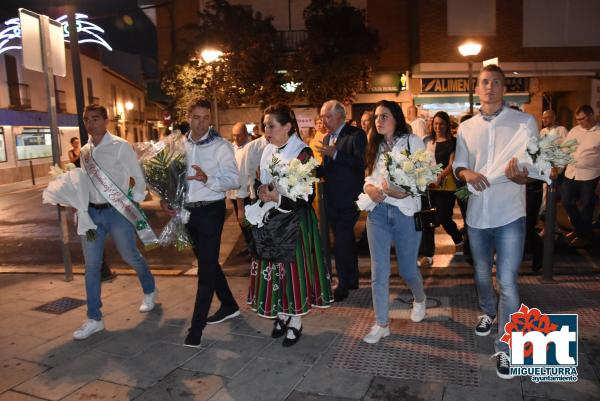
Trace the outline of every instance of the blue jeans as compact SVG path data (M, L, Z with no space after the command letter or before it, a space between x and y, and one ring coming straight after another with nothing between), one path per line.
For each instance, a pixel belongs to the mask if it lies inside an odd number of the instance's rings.
M417 302L422 302L425 298L422 276L417 266L418 252L422 233L415 230L414 217L404 215L397 207L384 203L380 203L369 214L367 220L367 230L371 259L372 294L377 325L386 327L388 323L389 297L389 280L391 265L390 253L392 242L395 244L399 273L407 284Z
M498 326L498 335L495 341L496 352L502 351L508 353L509 349L508 344L499 341L504 333L504 327L510 318L510 314L517 312L520 306L518 286L518 272L522 260L525 237L525 217L522 217L506 225L487 229L479 229L468 227L468 232L472 256L474 261L475 281L478 293L479 305L485 314L492 316L497 316ZM492 272L494 249L496 253L496 274L499 293L499 301L498 303L492 280Z
M87 315L89 319L101 320L102 316L100 309L102 305L101 300L101 268L106 236L110 235L120 255L124 261L135 269L145 295L151 293L156 289L154 279L146 262L136 245L136 233L134 227L115 208L97 209L90 207L89 212L91 218L97 226L95 240L89 242L85 236L81 236L81 240L85 263L85 282L87 298Z

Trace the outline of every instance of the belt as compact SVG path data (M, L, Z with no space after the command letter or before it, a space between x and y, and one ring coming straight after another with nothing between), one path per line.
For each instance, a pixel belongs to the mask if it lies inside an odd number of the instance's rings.
M195 202L185 203L184 206L186 209L190 209L208 206L209 205L224 201L224 199L218 199L220 200L203 201L199 201Z
M99 204L89 203L89 207L96 209L105 209L110 208L112 207L110 203Z

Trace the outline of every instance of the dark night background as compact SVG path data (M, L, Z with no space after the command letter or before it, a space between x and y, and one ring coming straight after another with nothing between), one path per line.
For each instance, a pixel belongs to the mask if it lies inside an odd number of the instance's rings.
M136 0L80 0L71 2L63 0L3 0L0 5L0 18L2 22L10 18L18 17L18 8L25 8L38 13L45 14L55 19L65 14L64 5L73 3L77 12L88 15L90 21L98 25L105 30L105 37L108 43L115 49L131 53L135 53L154 58L156 57L156 37L154 25L139 7Z

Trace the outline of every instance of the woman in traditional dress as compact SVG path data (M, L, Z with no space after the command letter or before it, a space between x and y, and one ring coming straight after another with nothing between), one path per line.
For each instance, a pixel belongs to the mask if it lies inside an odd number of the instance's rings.
M374 115L375 123L375 133L368 145L366 159L368 175L365 179L364 191L377 205L369 214L367 220L368 240L371 256L372 295L376 321L367 335L362 339L366 342L373 344L390 335L389 322L389 298L390 252L392 243L394 243L400 276L404 279L414 298L411 321L418 322L424 319L426 312L426 300L421 273L417 267L417 256L422 233L415 230L413 214L421 209L420 197L414 197L390 187L382 173L384 160L380 157L384 152L399 151L414 152L425 147L423 141L417 136L408 132L404 116L400 107L395 102L383 100L377 103Z
M301 316L307 314L312 307L326 308L333 300L331 288L330 275L324 261L316 216L311 206L313 195L306 201L299 199L291 199L278 192L276 183L270 172L269 166L274 154L285 163L297 158L304 164L312 157L312 151L298 136L299 129L293 112L287 105L274 105L267 108L264 113L265 136L269 142L263 152L260 165L260 181L257 192L261 202L275 201L279 206L269 211L263 228L253 227L254 246L249 288L248 303L260 316L275 319L272 337L277 338L284 336L283 346L291 346L299 340L302 332Z

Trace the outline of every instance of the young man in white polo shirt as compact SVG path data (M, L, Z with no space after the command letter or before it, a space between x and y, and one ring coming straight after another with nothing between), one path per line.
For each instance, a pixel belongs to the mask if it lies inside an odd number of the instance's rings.
M485 336L489 334L494 320L498 319L498 335L495 341L497 375L505 380L511 378L507 344L500 341L510 314L516 312L520 305L518 289L518 272L522 259L525 236L525 221L526 211L525 184L528 180L528 170L520 170L515 158L507 162L505 173L507 180L491 185L486 176L481 173L490 167L518 130L525 129L529 136L537 135L538 128L534 118L530 115L504 106L503 97L506 90L504 73L497 65L488 65L480 72L476 89L481 101L480 113L459 126L458 130L456 155L453 167L455 175L482 193L469 197L466 221L474 265L479 304L483 312L475 329L476 335ZM492 278L494 250L496 254L496 274L500 296L498 308Z

